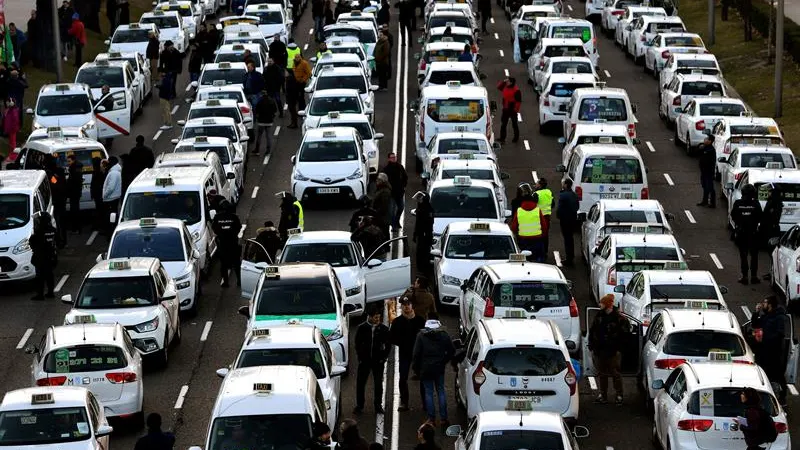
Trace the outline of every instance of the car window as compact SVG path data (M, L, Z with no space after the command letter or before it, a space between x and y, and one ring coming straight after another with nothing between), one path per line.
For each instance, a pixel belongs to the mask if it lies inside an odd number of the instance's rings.
M549 348L529 346L515 346L517 347L497 348L489 350L484 360L484 369L497 376L554 376L567 369L567 362L561 350L556 348Z
M647 338L652 344L656 345L659 341L663 333L663 314L656 314L652 320L648 329L647 334Z
M686 383L685 374L683 370L678 370L678 376L676 377L669 390L668 393L673 400L677 403L681 401L683 397L686 392Z

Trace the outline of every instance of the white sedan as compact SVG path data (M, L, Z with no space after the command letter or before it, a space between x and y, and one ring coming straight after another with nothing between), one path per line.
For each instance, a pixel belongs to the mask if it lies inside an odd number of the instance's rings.
M694 33L672 32L658 34L646 43L645 58L643 69L646 72L651 72L658 79L658 73L666 64L670 56L677 53L692 54L702 54L706 53L705 45L700 36Z
M800 225L794 225L780 237L771 238L769 244L775 246L771 254L771 263L770 267L771 285L779 290L784 294L788 304L791 305L800 300Z
M743 101L735 98L707 97L697 97L687 104L676 120L674 144L678 145L685 144L687 154L691 154L701 144L717 122L724 117L738 117L747 112L747 108Z

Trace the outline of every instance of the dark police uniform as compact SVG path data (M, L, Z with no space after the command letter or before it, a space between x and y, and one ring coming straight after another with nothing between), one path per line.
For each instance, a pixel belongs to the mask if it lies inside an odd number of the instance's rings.
M218 246L218 252L220 256L222 283L223 288L228 286L228 278L230 270L233 269L237 279L237 285L241 287L241 277L240 273L241 263L241 252L238 241L238 235L242 226L240 220L233 210L229 203L223 202L221 206L222 211L217 214L213 220L212 227L216 235Z

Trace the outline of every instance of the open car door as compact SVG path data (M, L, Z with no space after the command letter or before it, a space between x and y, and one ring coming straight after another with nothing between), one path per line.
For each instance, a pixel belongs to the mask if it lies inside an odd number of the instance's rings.
M396 297L400 295L409 287L411 280L411 271L410 258L407 254L407 236L401 236L389 240L385 242L366 258L362 265L366 283L366 303L374 302Z
M784 327L785 333L784 355L786 363L785 374L786 384L795 384L797 377L798 361L800 358L800 340L794 336L793 321L791 314L784 314L785 323ZM741 325L741 331L748 345L758 354L757 348L760 344L755 340L753 326L750 320Z
M131 110L127 93L123 90L107 94L100 99L94 106L94 114L97 120L98 138L109 138L121 135L129 135L131 127Z
M641 370L641 364L643 337L643 327L640 321L624 313L619 313L630 322L630 330L624 334L624 338L621 350L621 374L624 376L638 376ZM583 340L581 349L582 355L583 376L597 376L597 371L593 363L591 351L589 349L589 331L594 320L597 315L602 313L601 308L595 307L587 307L585 317L585 328L583 332Z
M268 253L262 245L253 239L249 239L244 242L242 253L241 270L241 296L248 299L252 297L260 277L266 267L273 263Z

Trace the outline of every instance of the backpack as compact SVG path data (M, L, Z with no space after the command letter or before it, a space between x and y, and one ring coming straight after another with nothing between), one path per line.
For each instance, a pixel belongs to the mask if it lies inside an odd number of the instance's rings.
M773 419L769 413L762 408L760 409L761 421L759 429L760 433L760 443L773 443L777 438L778 434Z

